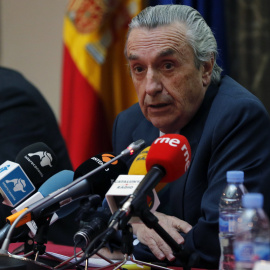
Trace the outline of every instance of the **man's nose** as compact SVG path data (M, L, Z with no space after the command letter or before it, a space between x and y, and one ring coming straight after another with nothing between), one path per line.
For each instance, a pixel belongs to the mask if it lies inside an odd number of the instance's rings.
M155 71L152 69L148 69L146 77L146 89L145 89L147 94L153 96L162 91L162 84L160 78L160 76L157 71Z

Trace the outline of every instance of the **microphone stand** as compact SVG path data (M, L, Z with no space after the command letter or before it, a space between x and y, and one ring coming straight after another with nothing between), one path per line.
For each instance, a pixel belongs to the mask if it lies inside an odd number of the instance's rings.
M28 235L24 242L25 243L18 248L13 251L12 254L20 254L18 253L23 252L25 253L21 257L30 258L34 260L34 261L38 261L38 256L44 254L46 250L46 248L45 244L47 243L47 239L48 231L52 215L46 218L44 217L40 218L35 221L37 228L37 230L35 236L31 237ZM34 253L34 257L32 256Z
M9 253L8 250L11 239L12 234L15 229L16 225L21 225L20 222L23 218L31 216L32 220L33 211L39 209L37 208L51 200L53 200L65 192L69 189L83 181L86 178L105 168L118 159L127 155L133 155L137 151L144 147L145 143L142 139L132 143L124 150L118 155L109 161L103 164L97 168L73 181L73 182L62 188L54 192L52 196L48 196L31 205L23 210L15 220L10 227L2 245L0 250L0 254L7 258ZM40 251L39 252L40 245L37 249L36 259ZM47 213L47 217L49 217L51 213ZM54 202L57 203L61 206L61 202ZM41 249L42 252L42 247Z
M132 155L137 151L144 147L145 143L143 140L139 140L131 144L124 150L118 155L109 161L105 163L86 174L78 178L71 183L64 187L64 189L60 189L54 192L54 197L60 195L70 188L72 187L91 176L99 171L104 169L117 160L127 155ZM52 196L48 196L40 200L32 205L25 211L18 216L11 226L4 241L0 250L0 254L6 254L8 253L8 249L11 239L12 234L16 226L23 217L32 213L30 212L38 207L52 199Z
M38 256L43 254L46 253L46 248L45 244L47 243L47 239L48 231L52 215L46 218L45 217L37 219L35 222L37 226L37 231L34 237L32 238L28 236L23 245L17 250L13 251L13 254L19 253L20 251L24 251L24 255L22 255L22 257L29 258L29 257L35 261L38 261ZM34 253L34 257L32 256ZM21 247L23 246L24 248Z
M49 217L41 217L36 220L36 224L38 228L35 236L34 239L37 242L34 245L35 261L37 261L39 255L43 255L44 254L46 250L46 246L45 245L47 242L47 237L50 223L52 216L51 214Z
M121 251L124 255L124 260L115 268L113 269L118 269L122 266L129 260L136 264L143 266L149 266L149 267L157 269L170 270L170 268L165 267L137 260L135 260L132 254L133 252L133 230L131 225L130 224L126 224L122 230L122 239L121 243L122 243L121 247Z

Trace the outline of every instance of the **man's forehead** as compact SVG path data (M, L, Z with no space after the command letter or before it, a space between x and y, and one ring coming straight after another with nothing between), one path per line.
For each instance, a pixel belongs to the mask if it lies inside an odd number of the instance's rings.
M135 60L139 60L141 58L150 57L154 57L156 60L165 58L170 57L181 57L186 58L186 54L191 50L190 45L185 41L176 40L173 42L171 41L169 42L165 39L164 43L152 43L149 47L144 45L142 46L133 46L133 43L132 45L127 47L127 52L126 56L129 61Z
M177 51L172 48L168 47L170 48L164 48L159 51L157 51L156 57L159 58L170 56L176 55L177 53ZM138 60L140 57L140 55L136 53L136 51L132 52L131 51L128 55L128 60Z

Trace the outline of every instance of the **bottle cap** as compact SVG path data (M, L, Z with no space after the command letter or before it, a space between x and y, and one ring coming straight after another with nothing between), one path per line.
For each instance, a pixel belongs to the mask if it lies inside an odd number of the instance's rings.
M243 195L242 199L242 203L245 208L262 208L263 204L263 199L264 201L263 195L260 193L248 193L244 195Z
M226 173L227 178L227 182L230 183L243 183L244 181L244 172L242 171L227 171L227 175Z

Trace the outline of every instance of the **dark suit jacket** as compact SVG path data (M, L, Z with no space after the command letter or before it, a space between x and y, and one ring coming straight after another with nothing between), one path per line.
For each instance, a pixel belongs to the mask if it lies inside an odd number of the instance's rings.
M60 133L57 121L51 109L46 101L39 91L18 72L4 68L0 68L0 154L0 164L8 160L14 161L18 153L25 147L35 142L43 142L49 146L54 152L57 158L57 171L65 169L72 169L64 141Z
M191 122L182 129L180 133L186 137L191 145L192 159L189 169L181 178L167 185L159 194L161 204L158 210L167 214L175 216L186 221L194 227L185 237L184 249L189 254L198 255L199 259L198 267L212 267L217 268L220 254L218 235L218 207L220 196L226 184L226 172L230 170L243 170L245 175L244 183L249 192L261 192L264 196L264 208L269 217L270 213L270 126L270 122L268 114L261 102L253 95L229 77L225 76L218 87L213 85L208 88L203 103ZM137 103L127 110L119 114L115 121L113 133L113 142L114 152L118 154L133 141L144 139L148 147L159 135L159 130L144 118ZM134 254L137 259L146 260L155 260L147 252L147 248L141 245L135 246ZM132 159L125 159L128 164L132 164Z
M18 153L24 148L36 142L43 142L52 149L56 156L57 160L56 169L53 174L65 169L72 170L72 167L64 141L61 134L55 117L50 107L45 99L35 87L19 73L13 70L5 68L0 68L0 165L7 160L14 161ZM12 208L4 205L0 204L0 228L5 224L5 217L11 214Z

